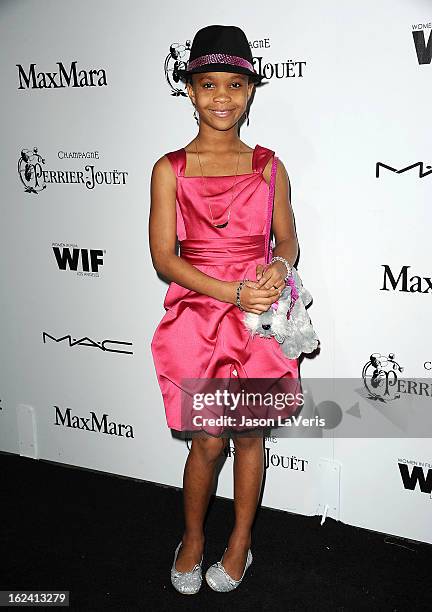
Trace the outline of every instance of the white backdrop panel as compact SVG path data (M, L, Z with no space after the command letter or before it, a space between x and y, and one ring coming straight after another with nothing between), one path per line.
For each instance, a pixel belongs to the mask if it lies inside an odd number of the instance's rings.
M367 0L363 3L283 1L222 3L191 2L181 8L169 1L153 4L130 0L126 6L100 0L90 2L21 1L0 5L2 108L2 233L0 265L2 284L2 366L0 376L0 449L24 454L25 428L17 426L18 406L24 404L35 411L37 456L79 466L180 486L187 447L168 432L149 345L163 311L166 286L152 268L148 242L151 167L162 154L185 145L197 133L189 99L175 93L163 69L171 45L185 45L199 28L211 23L238 24L247 32L255 57L274 65L294 61L290 78L275 78L257 91L250 113L250 126L242 128L241 138L252 147L257 143L275 150L288 169L300 249L299 272L314 298L310 313L321 340L320 355L302 360L301 377L358 377L371 352L394 353L409 376L431 376L422 364L430 358L429 294L380 291L385 263L395 272L407 264L414 275L430 276L430 179L412 172L374 174L377 161L399 168L421 161L430 165L427 121L431 93L430 64L418 64L412 34L413 24L423 24L426 43L430 35L431 7L427 1ZM323 461L340 468L340 506L327 514L351 524L430 542L431 495L403 489L397 464L400 456L422 463L425 476L431 461L428 440L327 440L285 439L266 443L269 466L263 504L308 515L320 513L327 499L333 498L335 481L323 476ZM36 148L44 160L45 170L82 172L88 163L100 171L124 173L124 184L102 184L90 189L81 184L49 184L38 194L26 193L16 170L21 151ZM57 61L68 67L76 60L78 69L104 69L107 86L18 89L18 64L47 73L57 71ZM116 435L56 424L56 409L84 419L94 415L116 423ZM54 256L53 243L71 244L81 251L77 269L60 269ZM219 481L218 494L232 497L232 460L229 456ZM83 275L82 257L96 251L101 262L95 275ZM98 159L60 159L59 152L98 151ZM121 424L128 425L133 437L118 436ZM44 331L57 339L70 335L71 341L43 340Z

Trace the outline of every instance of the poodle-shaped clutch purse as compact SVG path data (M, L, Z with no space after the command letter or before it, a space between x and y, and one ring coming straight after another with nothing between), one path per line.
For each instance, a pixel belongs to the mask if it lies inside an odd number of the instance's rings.
M299 357L301 353L310 353L318 347L319 340L312 326L306 307L312 300L311 294L303 285L297 270L293 266L291 273L277 302L274 302L268 310L258 315L254 313L245 313L244 322L246 328L253 336L257 334L263 337L276 339L287 358L294 359ZM267 265L272 257L272 247L270 243L270 231L272 218L277 159L276 154L273 159L269 192L267 222L265 238L265 261Z
M252 336L256 334L262 337L275 338L280 345L282 350L286 357L291 359L298 358L301 353L310 353L317 348L319 340L312 326L310 318L305 308L313 300L309 291L304 288L297 271L293 266L291 275L277 302L274 302L268 310L260 314L246 313L244 317L244 324Z

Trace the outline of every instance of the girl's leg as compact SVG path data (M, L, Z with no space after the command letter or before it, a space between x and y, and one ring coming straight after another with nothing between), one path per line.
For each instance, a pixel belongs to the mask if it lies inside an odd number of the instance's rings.
M204 520L212 490L216 464L227 440L220 438L216 438L202 435L202 437L193 437L192 444L185 466L183 482L183 497L185 528L182 540L182 544L176 562L176 569L182 572L190 571L196 563L200 562L204 544L204 535L203 528Z
M223 566L231 577L237 580L241 579L246 561L247 552L251 545L251 530L261 491L264 466L264 441L262 437L235 437L234 442L235 447L234 464L234 496L235 524L228 543L227 549L223 557Z

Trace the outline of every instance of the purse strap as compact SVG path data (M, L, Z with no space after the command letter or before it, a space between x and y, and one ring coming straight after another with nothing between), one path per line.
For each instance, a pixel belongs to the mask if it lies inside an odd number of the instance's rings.
M265 237L265 264L269 263L272 258L273 251L272 246L270 243L270 236L272 217L273 211L273 207L275 188L275 182L277 166L277 161L278 159L276 155L274 155L273 159L269 189L267 216L266 228Z

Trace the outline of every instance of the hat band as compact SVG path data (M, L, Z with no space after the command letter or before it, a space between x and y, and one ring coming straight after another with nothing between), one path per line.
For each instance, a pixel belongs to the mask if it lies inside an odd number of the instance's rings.
M248 69L255 73L253 66L250 62L243 58L242 57L224 54L207 54L199 57L191 61L188 61L187 70L191 70L197 67L208 64L216 63L220 63L243 67Z

